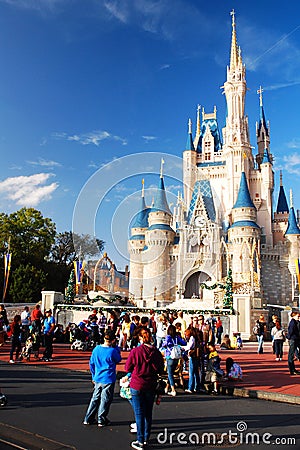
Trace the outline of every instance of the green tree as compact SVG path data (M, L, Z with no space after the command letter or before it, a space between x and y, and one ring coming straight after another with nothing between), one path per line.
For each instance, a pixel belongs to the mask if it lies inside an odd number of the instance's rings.
M35 291L34 296L40 298L40 291L39 293L32 288L33 279L31 279L32 273L39 273L41 281L39 289L45 287L46 277L46 259L54 242L56 231L56 227L51 219L43 217L40 211L33 208L23 208L9 215L2 213L0 215L0 255L2 259L9 248L12 255L11 271L8 294L7 298L13 301L21 301L17 291L24 293L20 296L23 297L28 284L29 293L26 297L34 301L30 292ZM1 276L1 281L3 286L3 276ZM28 270L21 269L26 266ZM33 266L33 270L28 268Z
M80 257L84 258L87 256L93 257L100 253L104 248L104 241L86 234L79 235L70 231L66 231L56 235L54 244L52 246L50 255L49 260L59 264L64 264L68 265L72 264L74 260Z
M14 271L10 287L10 295L13 301L17 303L22 302L38 302L41 298L41 292L45 285L46 280L46 276L43 270L37 268L29 264L25 265L20 264Z
M65 298L67 303L73 303L76 293L76 287L75 274L74 269L72 269L70 274L67 288Z
M55 239L56 229L55 225L51 219L43 217L40 211L33 208L23 208L9 215L3 214L0 215L0 251L4 254L7 250L9 246L13 256L12 261L12 267L15 268L22 264L30 264L37 267L41 267L45 259L49 254Z
M223 300L223 307L226 308L233 310L233 287L232 270L230 269L229 268L225 283L225 292Z

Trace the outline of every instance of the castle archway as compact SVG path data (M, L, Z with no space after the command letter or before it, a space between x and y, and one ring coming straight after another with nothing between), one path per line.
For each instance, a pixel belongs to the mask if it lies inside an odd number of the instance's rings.
M196 296L198 298L202 298L203 296L203 289L200 288L201 283L204 283L210 280L211 280L211 278L208 274L204 272L198 271L199 272L195 272L189 276L185 283L184 298L192 298Z

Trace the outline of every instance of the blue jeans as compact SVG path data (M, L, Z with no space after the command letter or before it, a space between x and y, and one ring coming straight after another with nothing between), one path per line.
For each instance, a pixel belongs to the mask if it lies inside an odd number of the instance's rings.
M132 393L131 403L134 411L136 424L137 424L137 440L141 443L148 442L150 437L152 422L152 413L155 396L155 392L150 390L146 391L136 390L131 387L131 395Z
M175 386L174 375L175 370L178 364L179 359L173 359L169 358L168 360L167 358L167 367L168 379L171 387L173 387Z
M274 350L277 358L282 358L283 354L283 340L279 339L274 339L273 342L274 346Z
M189 357L189 372L188 389L192 391L196 390L198 391L200 387L199 360L197 357Z
M263 353L263 344L264 340L263 342L264 335L262 334L263 335L259 335L257 336L258 346L257 353Z
M97 419L98 423L105 424L111 403L112 402L115 383L106 384L100 383L95 383L92 397L89 404L84 420L89 423L92 423L95 418L97 412Z
M289 341L289 346L288 361L288 365L290 372L290 373L294 373L296 369L295 366L294 359L295 353L299 344L298 341L292 339L290 340Z

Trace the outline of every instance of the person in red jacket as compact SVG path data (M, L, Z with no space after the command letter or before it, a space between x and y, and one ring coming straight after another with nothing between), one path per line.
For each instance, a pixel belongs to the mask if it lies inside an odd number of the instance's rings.
M143 449L145 444L149 441L152 423L152 413L155 396L155 392L158 378L158 374L163 373L164 367L164 361L162 356L158 349L152 345L151 331L147 328L141 328L139 332L139 341L141 345L131 350L125 365L125 371L130 372L131 376L130 385L132 398L131 402L134 411L137 428L137 441L131 442L131 447L138 450Z

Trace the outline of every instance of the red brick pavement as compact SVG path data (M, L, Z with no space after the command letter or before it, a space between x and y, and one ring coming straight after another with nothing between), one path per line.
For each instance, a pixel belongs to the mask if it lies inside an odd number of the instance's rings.
M241 350L233 350L229 351L219 350L222 361L221 365L224 369L226 357L230 356L241 365L243 372L243 381L235 383L235 386L255 391L260 391L290 395L300 397L300 375L290 376L287 364L288 343L284 345L284 356L282 361L275 361L275 357L272 353L270 341L264 344L264 354L257 354L257 344L254 342L246 342ZM88 364L91 351L71 351L70 346L63 344L54 344L54 350L53 361L49 362L37 361L32 358L31 362L23 361L19 364L26 364L37 366L45 366L80 371L89 371L89 366ZM9 362L9 354L10 344L6 342L0 349L0 360ZM124 369L124 365L128 352L122 352L123 356L123 360L118 367L119 372ZM296 368L300 369L300 362L296 361Z

